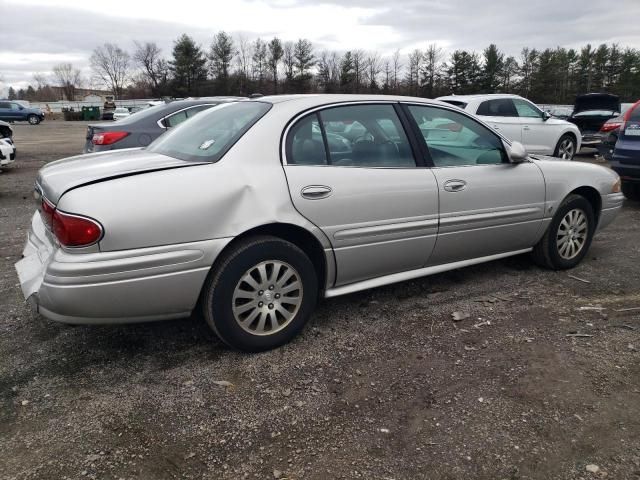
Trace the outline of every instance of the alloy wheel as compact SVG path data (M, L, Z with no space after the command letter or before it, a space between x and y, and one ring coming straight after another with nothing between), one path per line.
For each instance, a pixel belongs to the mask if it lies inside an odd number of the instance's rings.
M573 209L566 213L559 225L557 233L556 242L558 253L564 260L570 260L576 257L582 250L586 244L588 233L588 220L585 212L581 209Z
M571 160L573 158L575 151L575 146L572 140L566 137L560 144L559 149L559 154L560 158L567 160Z
M276 260L270 260L259 263L247 270L238 282L234 290L232 300L232 309L235 320L242 329L253 335L271 335L285 328L295 317L302 303L303 295L303 287L301 278L298 272L288 263Z

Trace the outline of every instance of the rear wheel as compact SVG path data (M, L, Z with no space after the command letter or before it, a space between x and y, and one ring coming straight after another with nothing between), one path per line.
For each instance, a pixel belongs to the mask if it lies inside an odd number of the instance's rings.
M573 136L569 134L565 134L559 139L558 143L554 152L554 156L557 157L568 160L572 160L576 153L577 143Z
M223 341L234 348L247 351L260 351L275 348L289 341L302 330L315 306L318 294L318 280L312 263L303 251L291 243L275 237L262 236L246 240L233 247L224 257L219 266L210 275L203 289L202 298L203 315L208 324Z
M37 115L33 114L31 114L28 116L28 120L29 124L34 125L36 125L40 123L40 119Z
M591 204L583 197L572 193L562 202L543 237L534 248L533 253L534 259L539 265L556 270L574 268L584 258L590 246L595 229L595 218Z
M640 200L640 184L626 182L622 182L622 191L626 198L630 200Z

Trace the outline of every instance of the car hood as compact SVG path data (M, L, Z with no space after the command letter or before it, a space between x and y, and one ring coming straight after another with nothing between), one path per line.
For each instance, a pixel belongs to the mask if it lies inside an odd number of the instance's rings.
M580 112L594 110L600 110L616 112L620 112L620 101L618 96L612 94L600 93L595 94L586 94L577 96L574 106L573 115L574 115Z
M83 185L105 181L117 178L161 170L200 165L208 162L200 162L186 161L151 152L140 148L134 148L76 156L49 163L40 170L37 179L37 187L48 200L55 204L65 192Z

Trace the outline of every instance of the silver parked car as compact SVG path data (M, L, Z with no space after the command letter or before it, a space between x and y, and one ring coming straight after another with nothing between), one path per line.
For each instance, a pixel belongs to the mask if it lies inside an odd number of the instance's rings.
M623 203L619 177L611 170L595 165L527 155L521 144L508 141L478 119L449 104L417 98L383 96L311 95L268 97L216 106L174 128L144 149L131 149L73 157L50 163L40 171L35 188L39 209L34 215L23 258L16 266L23 292L45 317L65 323L115 323L186 317L199 306L212 329L230 346L250 351L273 348L287 342L304 327L319 297L332 297L531 251L536 262L553 269L572 268L585 257L595 232L612 221Z

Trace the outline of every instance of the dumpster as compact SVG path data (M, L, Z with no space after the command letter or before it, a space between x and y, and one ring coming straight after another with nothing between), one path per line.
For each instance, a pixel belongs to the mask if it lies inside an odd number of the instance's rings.
M100 111L99 107L95 106L83 106L82 109L82 119L86 121L100 120Z

